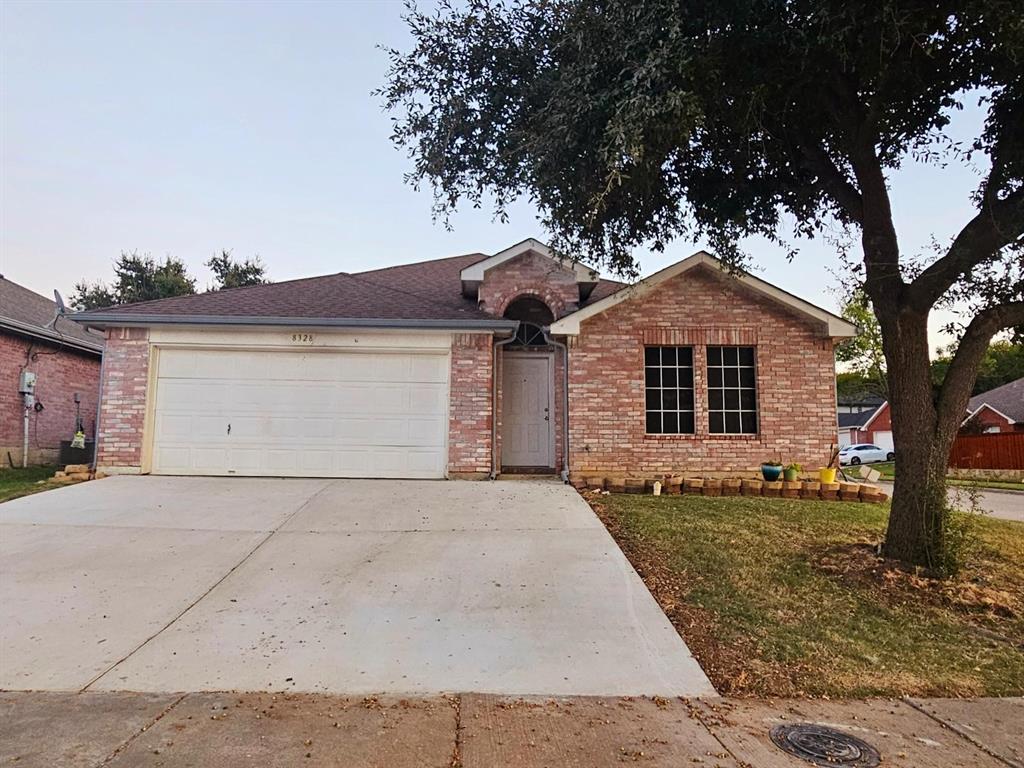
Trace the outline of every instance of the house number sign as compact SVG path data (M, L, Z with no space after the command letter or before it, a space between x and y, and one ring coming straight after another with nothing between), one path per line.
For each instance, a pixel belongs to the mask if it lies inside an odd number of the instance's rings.
M311 333L293 333L290 340L294 343L312 344L314 340L314 335Z

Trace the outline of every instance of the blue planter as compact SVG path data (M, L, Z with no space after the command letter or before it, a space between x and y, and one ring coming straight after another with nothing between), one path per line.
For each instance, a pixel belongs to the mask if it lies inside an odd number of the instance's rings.
M761 468L762 475L765 481L778 481L783 471L783 466L778 466L763 464L762 463Z

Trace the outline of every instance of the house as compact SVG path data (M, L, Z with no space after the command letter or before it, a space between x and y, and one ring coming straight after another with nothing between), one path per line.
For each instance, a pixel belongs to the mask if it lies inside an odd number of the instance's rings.
M968 405L968 414L961 428L962 432L996 433L1005 432L1024 432L1024 377L970 398Z
M5 465L40 464L57 461L62 442L71 440L80 421L90 441L94 433L103 343L103 336L89 331L66 317L58 317L56 303L0 276L0 460ZM26 404L25 389L31 390L32 401Z
M850 395L844 396L840 394L837 398L837 410L838 414L857 414L866 412L872 413L886 401L880 396L859 394L860 395Z
M868 443L876 445L888 452L894 452L894 446L889 401L884 401L876 409L853 414L846 414L840 413L838 417L839 429L839 445L844 446L849 444Z
M562 473L576 477L597 473L749 470L776 456L817 466L836 440L834 344L857 333L853 325L750 274L731 275L703 251L629 286L605 278L583 264L563 260L532 238L493 255L473 254L349 274L345 273L134 304L76 315L84 323L105 330L108 342L101 398L99 465L106 472L176 474L428 478L479 478L514 472Z

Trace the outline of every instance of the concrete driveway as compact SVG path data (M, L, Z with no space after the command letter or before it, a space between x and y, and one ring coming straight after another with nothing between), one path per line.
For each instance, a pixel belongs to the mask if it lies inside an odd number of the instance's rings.
M547 481L474 482L114 477L0 504L0 689L179 691L229 690L364 693L482 692L507 694L706 695L714 691L645 586L589 508L570 487Z

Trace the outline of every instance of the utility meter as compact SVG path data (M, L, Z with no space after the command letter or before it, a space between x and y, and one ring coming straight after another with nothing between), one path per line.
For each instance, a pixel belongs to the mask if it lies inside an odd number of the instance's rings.
M19 383L19 393L25 395L30 395L34 393L37 377L34 372L23 370L21 373Z

